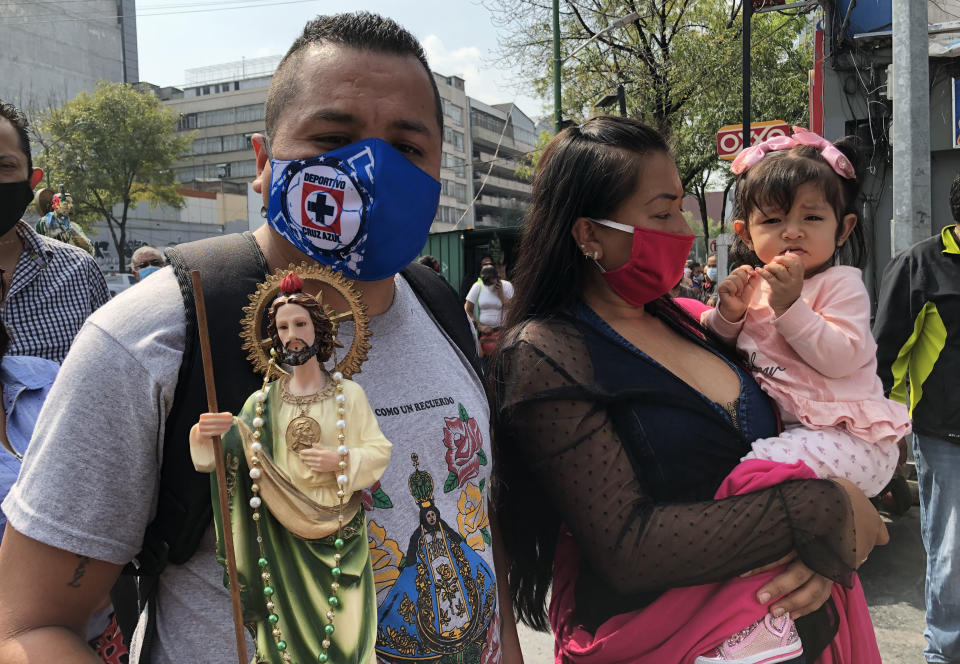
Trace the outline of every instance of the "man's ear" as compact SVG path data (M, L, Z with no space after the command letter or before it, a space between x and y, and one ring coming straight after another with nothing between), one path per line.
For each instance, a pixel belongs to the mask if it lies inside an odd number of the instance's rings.
M35 188L39 184L43 177L44 171L40 168L34 168L29 178L29 182L31 190Z
M264 198L264 204L267 204L270 190L271 170L269 163L270 161L266 146L266 136L260 133L256 133L251 136L251 141L255 154L257 175L252 183L252 187L254 191L261 194Z
M738 219L733 221L733 227L735 232L746 245L752 250L754 249L747 224L744 220Z

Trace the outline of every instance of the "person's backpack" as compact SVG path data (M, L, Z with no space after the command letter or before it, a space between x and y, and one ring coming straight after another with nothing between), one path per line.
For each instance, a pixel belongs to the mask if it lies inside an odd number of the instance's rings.
M189 452L189 429L207 408L190 270L201 271L210 338L219 341L213 345L213 368L217 383L218 406L224 411L239 412L248 396L259 388L263 378L254 372L240 343L241 312L252 294L268 274L267 264L251 233L215 237L180 245L166 251L180 287L186 314L186 340L173 405L166 420L156 516L146 529L142 551L124 569L111 593L118 624L128 647L142 611L148 611L147 627L141 648L140 662L148 662L155 631L155 599L157 580L167 564L183 564L193 556L212 519L209 474L195 471ZM431 316L467 359L478 376L483 377L476 346L476 338L455 291L436 271L413 262L400 272Z

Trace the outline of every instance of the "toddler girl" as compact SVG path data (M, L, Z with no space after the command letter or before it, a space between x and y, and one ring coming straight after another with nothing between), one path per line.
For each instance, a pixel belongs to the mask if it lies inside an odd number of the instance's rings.
M856 148L844 138L834 144L809 131L795 127L793 137L779 136L742 151L730 168L738 176L734 228L741 242L754 253L762 267L740 266L718 285L718 308L705 312L700 322L739 348L763 389L779 406L785 431L778 437L755 440L747 457L785 463L805 462L819 477L843 477L857 484L868 496L877 495L889 481L900 458L897 441L911 430L906 406L886 399L877 373L876 346L870 331L870 300L857 267L839 264L843 258L857 265L865 255L864 232L854 208L860 185L853 165L857 160ZM771 664L797 658L803 649L789 616L768 616L696 660L697 664Z

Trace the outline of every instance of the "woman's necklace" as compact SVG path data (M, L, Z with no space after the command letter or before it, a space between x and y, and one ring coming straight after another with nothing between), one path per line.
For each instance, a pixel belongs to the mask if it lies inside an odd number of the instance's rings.
M320 424L314 419L307 415L310 405L332 396L335 389L334 383L328 381L326 385L317 392L310 395L294 395L289 390L289 376L283 376L278 383L280 396L283 401L294 404L299 410L298 415L289 422L285 434L285 438L288 449L295 454L309 448L320 439L321 429Z
M327 603L330 608L326 614L327 621L324 627L324 638L321 644L322 650L315 660L320 664L326 664L329 660L328 652L335 629L334 625L335 611L340 605L338 594L340 588L339 579L341 575L340 563L345 542L343 537L345 488L348 478L346 474L348 449L345 443L345 396L343 392L343 375L338 371L332 374L332 391L329 385L316 394L305 397L292 397L307 399L305 406L319 399L318 394L336 392L338 441L339 471L337 478L338 489L337 494L339 506L337 536L334 542L335 549L334 562L336 566L330 569L333 581ZM267 621L282 660L289 664L294 660L287 651L287 644L283 639L274 599L277 595L277 589L271 584L270 563L266 556L260 527L262 499L258 496L260 488L256 482L262 476L259 455L263 450L260 440L264 421L262 417L269 375L268 371L261 390L255 393L256 407L256 416L253 420L254 431L249 475L252 480L250 506L253 511L252 518L254 522L259 553L258 565L260 569L266 606L268 612ZM272 357L269 362L271 367L277 363Z

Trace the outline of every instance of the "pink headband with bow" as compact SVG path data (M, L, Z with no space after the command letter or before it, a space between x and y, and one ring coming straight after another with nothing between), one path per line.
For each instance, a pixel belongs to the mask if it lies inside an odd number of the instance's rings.
M856 175L853 166L843 153L830 142L817 134L804 128L793 126L793 136L776 136L744 150L735 158L731 165L731 170L735 175L740 175L761 161L768 152L787 150L800 145L808 145L819 149L822 157L839 176L848 179L855 179Z

